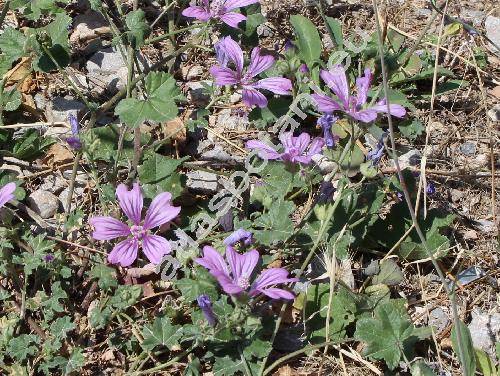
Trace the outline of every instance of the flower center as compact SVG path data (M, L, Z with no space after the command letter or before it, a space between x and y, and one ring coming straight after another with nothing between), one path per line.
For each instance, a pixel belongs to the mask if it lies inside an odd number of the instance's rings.
M135 238L139 240L143 238L147 231L145 230L144 230L143 226L132 225L130 229L133 236Z
M250 283L248 277L244 276L241 276L237 281L237 285L243 289L244 290L248 289L250 287Z
M212 16L217 16L223 13L224 7L226 0L213 0L211 3L210 8L210 12Z

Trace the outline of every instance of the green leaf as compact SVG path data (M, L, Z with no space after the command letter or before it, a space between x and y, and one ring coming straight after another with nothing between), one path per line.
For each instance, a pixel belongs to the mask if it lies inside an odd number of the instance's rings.
M246 359L251 359L252 357L256 358L261 359L265 357L270 353L272 349L272 345L269 341L265 341L259 338L256 338L251 341L252 342L243 349L243 353Z
M189 159L189 157L185 157L180 159L174 159L166 157L157 153L150 153L147 157L141 166L138 167L139 177L141 183L155 183L168 177L174 173L177 169L185 160Z
M163 316L155 319L153 325L144 327L142 333L144 340L142 345L145 350L150 351L157 346L164 346L171 350L174 346L179 345L179 340L182 336L182 326L178 325L171 325L170 318Z
M414 376L436 376L432 369L426 364L422 361L416 361L418 362L413 363L411 367L411 375Z
M90 273L90 277L97 279L99 287L104 290L112 288L117 286L117 278L116 273L114 269L102 264L96 264L92 269Z
M394 300L378 305L375 309L374 318L362 318L358 320L356 327L355 338L366 343L365 355L371 358L385 361L389 369L393 370L398 364L405 354L410 361L413 357L412 351L416 342L424 335L423 331L414 327L409 318L405 308L406 300L405 299Z
M34 343L37 344L39 343L39 337L35 335L31 334L23 334L11 339L8 344L6 350L9 355L15 359L19 361L23 361L30 355L34 355L38 350L38 346L31 345Z
M297 36L297 46L301 57L311 70L315 62L319 61L321 55L322 49L321 39L317 29L313 23L307 18L301 15L293 15L289 18L291 23Z
M364 176L368 178L374 178L376 175L377 177L377 169L374 167L372 162L370 161L362 163L361 163L359 167L362 174Z
M480 349L474 348L475 356L477 364L477 366L480 371L485 376L495 376L497 375L496 368L493 361L488 354L484 351Z
M138 127L146 120L156 121L158 122L170 120L176 117L178 110L175 100L178 100L182 98L180 91L176 85L175 79L167 73L151 72L146 76L145 85L146 99L128 98L120 101L115 110L115 114L119 116L121 121L132 127Z
M425 129L425 128L420 120L416 119L409 119L411 120L406 120L397 124L398 128L402 135L412 141L416 139L416 138L424 133Z
M121 309L125 309L133 305L138 301L142 294L142 285L120 285L117 289L114 296L110 300L110 304L117 308Z
M191 302L197 299L199 295L205 294L209 296L213 301L218 297L217 290L214 279L205 269L199 268L195 271L197 272L196 279L184 278L174 283L176 287L180 290L182 295L186 301Z
M57 318L51 323L50 328L50 330L53 335L58 339L64 339L67 337L67 333L75 329L75 324L71 322L71 318L68 316L64 316L62 317Z
M15 87L9 90L4 90L0 95L1 102L4 110L7 111L14 111L18 109L21 104L21 94Z
M473 376L476 370L476 359L471 336L470 332L467 326L461 321L459 321L460 341L458 339L457 331L457 327L454 325L452 329L451 334L452 347L456 354L458 359L462 364L462 359L465 361L462 365L464 371L464 376ZM460 356L460 348L463 352L462 356Z
M325 17L326 25L332 39L335 43L338 48L339 49L343 49L343 43L342 24L340 21L331 17Z
M63 306L60 302L61 299L65 299L68 297L66 292L62 289L60 281L55 281L51 286L51 294L49 298L42 301L41 305L43 306L45 315L48 320L52 319L55 313L60 313L65 311Z
M240 372L242 372L245 370L243 362L241 358L234 359L228 356L223 357L217 357L214 364L213 368L213 372L214 376L232 376L236 375Z
M404 278L403 274L401 270L397 264L393 259L387 259L380 264L380 270L378 275L374 276L372 280L372 284L384 284L390 286L397 285L402 282Z
M281 199L273 204L269 210L254 220L254 227L260 230L253 235L257 241L265 245L271 245L281 241L285 241L293 233L293 223L290 216L295 211L295 206L292 202Z
M130 42L133 48L138 48L144 45L145 36L149 33L149 27L146 22L144 10L138 9L127 14L125 21L127 27L129 31L127 33Z
M10 65L16 60L20 58L24 55L24 47L26 40L26 38L23 33L11 27L7 27L0 36L0 49L2 53L7 59Z
M199 359L195 357L195 358L190 359L190 360L183 372L183 376L199 376L201 372L201 364Z
M85 358L82 349L78 348L74 348L69 359L68 360L64 369L64 374L67 375L72 373L72 372L80 370L84 365L85 363Z

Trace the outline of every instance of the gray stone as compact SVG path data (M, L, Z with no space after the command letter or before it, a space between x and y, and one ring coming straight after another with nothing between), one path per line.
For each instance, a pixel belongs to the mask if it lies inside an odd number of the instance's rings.
M438 307L429 312L429 317L428 324L429 326L433 326L436 330L438 334L442 332L442 331L446 329L450 322L450 319L448 314L442 307Z
M495 342L500 341L500 313L496 312L490 314L484 313L479 310L474 309L472 312L472 320L468 327L470 331L474 347L481 349L490 355L494 359L496 358L495 353Z
M208 160L220 162L233 164L234 163L240 162L244 159L238 156L234 156L226 152L221 145L216 144L214 148L210 150L205 151L201 153L201 158L204 160Z
M486 34L489 39L498 46L500 47L500 18L489 15L490 16L486 17L485 24ZM497 53L500 53L500 50L499 50L494 46L490 43L489 42L490 47Z
M490 118L491 120L496 122L500 121L500 104L497 104L491 109L487 112L487 114Z
M366 267L363 271L363 274L367 276L370 276L378 274L380 270L380 268L378 260L372 260Z
M56 194L66 187L68 185L64 179L58 175L52 174L54 175L48 175L44 180L39 189L46 191L48 191Z
M460 152L465 155L474 155L476 151L476 144L472 142L466 142L460 146Z
M86 68L89 74L89 80L100 81L104 84L105 88L111 91L118 91L126 86L128 70L127 65L119 49L115 47L107 48L97 52L87 61ZM149 64L144 57L145 56L139 54L138 58L139 64L142 68L149 66Z
M275 34L271 27L265 24L262 24L257 27L257 33L259 37L271 37Z
M41 218L46 219L51 218L55 215L57 211L59 206L59 202L57 197L53 193L43 190L37 190L32 193L28 198L28 203L31 209L41 217Z
M398 158L401 169L407 168L407 167L411 166L415 166L419 164L421 159L421 152L418 150L414 149L402 155ZM394 161L391 161L393 166L394 168L395 166Z
M67 209L67 202L69 194L69 187L67 187L58 196L61 203L65 212ZM84 187L80 186L75 186L72 199L72 203L76 201L78 197L82 197L84 193Z
M473 26L476 27L482 26L481 25L486 15L484 11L480 11L472 9L463 9L461 12L461 16L465 21L472 22Z
M218 191L221 185L218 182L218 176L213 173L202 171L191 171L186 174L187 178L186 184L187 188L197 192L204 193L214 193Z
M327 174L331 172L336 168L337 168L337 163L331 160L327 157L323 155L319 154L317 154L312 156L312 160L316 165L319 169L322 174Z
M250 125L247 114L239 114L230 109L224 109L220 111L216 118L212 117L209 120L209 124L213 126L216 129L220 129L221 131L225 131L229 130L234 131L244 131L248 129Z
M189 81L193 80L194 79L203 75L204 71L205 71L203 67L199 65L191 65L193 66L183 67L181 69L181 74L184 80Z
M77 100L73 97L68 95L64 97L54 97L51 102L50 102L46 112L47 120L50 122L67 122L70 114L77 116L81 111L85 110L86 106L81 102Z
M188 88L187 96L188 100L195 104L207 104L210 100L210 96L204 86L204 84L212 85L212 83L208 81L195 81L186 83L186 87Z
M79 15L74 18L73 25L73 31L70 37L70 43L80 43L89 41L91 39L98 38L102 32L109 31L110 33L109 27L106 21L102 15L98 12L90 10L85 13Z

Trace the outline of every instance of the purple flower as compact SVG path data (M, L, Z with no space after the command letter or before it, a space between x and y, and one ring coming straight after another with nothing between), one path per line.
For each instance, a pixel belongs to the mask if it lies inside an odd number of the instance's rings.
M300 134L298 137L293 137L293 132L286 132L279 137L284 149L283 153L279 153L263 142L258 140L253 140L247 141L246 146L247 149L257 149L259 156L264 159L271 160L280 160L295 163L309 164L313 155L320 154L325 142L322 138L316 137L311 142L309 134L305 133Z
M53 261L55 259L54 255L49 253L50 254L45 255L44 260L44 261L49 263Z
M429 182L426 187L426 193L429 195L434 195L436 191L435 185L431 182Z
M305 73L304 74L309 72L309 69L307 65L305 64L301 64L299 68L299 70L301 73Z
M319 118L317 122L317 123L323 130L323 137L325 141L325 143L328 148L332 148L338 140L340 138L337 136L332 134L331 130L332 126L338 119L338 118L331 114L325 114Z
M209 297L206 295L200 295L197 299L198 304L210 326L215 326L216 322L216 318L212 309L212 304Z
M201 6L191 6L182 11L182 15L186 17L195 18L204 22L214 19L219 19L228 25L234 28L237 28L239 23L246 20L246 16L232 11L235 9L259 2L259 0L215 0L211 1L207 0L201 0Z
M271 55L261 55L261 51L259 47L255 47L251 53L250 62L248 67L244 70L244 58L242 48L229 36L220 40L215 46L217 60L219 64L210 68L210 72L214 76L215 84L220 86L231 85L236 85L242 88L242 98L244 103L250 107L256 105L261 108L266 107L268 102L266 98L259 90L266 89L276 94L289 95L293 85L289 79L280 77L272 77L256 80L255 77L268 69L274 64L275 60ZM234 64L234 70L228 66L229 63Z
M384 134L380 139L375 147L367 153L366 160L371 160L373 165L375 166L379 163L381 158L382 158L384 151L384 144L383 142Z
M139 184L135 182L130 192L125 184L121 184L117 187L116 193L120 206L130 221L126 224L110 216L91 218L89 222L94 227L93 238L97 240L110 240L119 237L129 237L115 245L108 257L108 261L113 264L119 264L124 267L130 266L136 260L139 246L141 245L144 253L151 263L159 265L163 256L171 252L171 247L168 241L162 237L149 233L154 228L160 226L170 221L180 213L180 207L171 206L171 193L163 192L154 198L142 221L141 217L143 206L143 196Z
M250 245L253 241L253 237L251 232L245 231L244 229L240 228L232 233L231 235L224 239L223 244L227 246L232 246L241 241L246 246Z
M225 292L231 295L237 295L243 293L247 293L250 297L254 297L262 293L273 299L293 299L294 295L288 291L271 286L284 283L295 282L299 280L295 278L288 278L288 271L282 268L272 268L266 269L251 283L252 274L260 258L258 251L251 250L242 255L237 253L232 247L228 246L225 253L227 263L219 253L213 248L206 245L203 249L204 258L198 258L194 261L207 268L211 274L215 277Z
M10 201L16 197L13 194L16 188L16 184L12 182L5 185L1 188L0 189L0 208L4 206L9 201Z
M320 186L320 191L317 200L318 203L325 203L329 202L332 198L335 191L335 187L333 185L331 181L322 181L321 185Z
M337 99L333 99L326 95L317 93L312 95L320 111L326 113L332 113L335 111L340 111L345 113L355 119L362 122L367 123L374 121L377 117L378 113L387 113L387 107L385 98L372 106L363 109L367 102L367 97L369 89L371 85L372 74L369 68L365 69L365 75L356 79L357 95L350 95L349 90L349 86L343 66L336 65L331 71L322 70L320 74L321 77L337 97ZM397 104L390 104L390 114L397 117L403 117L406 113L405 108Z
M77 150L81 149L82 145L81 141L79 137L79 126L77 118L73 115L69 115L69 120L71 127L72 136L67 138L66 141L72 149Z

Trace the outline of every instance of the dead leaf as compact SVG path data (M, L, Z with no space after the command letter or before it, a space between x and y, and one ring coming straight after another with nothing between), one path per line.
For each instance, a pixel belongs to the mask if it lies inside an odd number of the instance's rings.
M500 86L496 86L496 87L490 90L489 91L488 93L493 96L497 99L500 99Z
M126 272L129 277L132 278L139 278L143 277L148 276L155 273L156 267L152 264L148 264L143 267L139 268L128 268Z
M286 365L281 367L272 375L277 376L293 376L298 375L298 372L293 369L288 365Z
M19 88L22 93L30 93L34 87L32 76L31 61L32 63L31 57L23 57L19 63L5 74L3 78L6 80L6 87L17 85L22 81Z
M171 139L180 143L185 143L187 134L185 125L181 118L177 117L176 118L167 122L162 124L162 129L163 135L165 139Z
M155 292L153 286L151 282L148 282L142 285L143 290L143 294L144 298L147 298L155 295Z
M43 161L45 164L52 168L52 167L68 163L74 160L74 156L73 152L66 147L58 143L54 143L56 144L51 145L47 152L47 153Z

